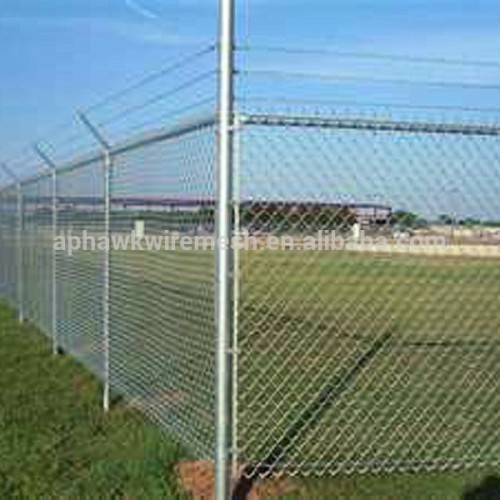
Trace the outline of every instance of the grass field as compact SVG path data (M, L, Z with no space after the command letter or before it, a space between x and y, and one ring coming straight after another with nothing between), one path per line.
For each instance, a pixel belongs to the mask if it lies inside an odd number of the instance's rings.
M270 457L284 438L287 447L274 462L289 469L327 472L435 468L466 462L469 467L500 456L496 418L500 411L496 381L500 376L498 361L500 353L500 260L484 258L397 256L341 252L248 251L240 254L238 298L237 431L240 461L257 463ZM133 400L138 407L179 436L185 437L198 457L209 458L212 452L214 355L213 332L213 254L209 252L111 252L111 305L110 372L113 387ZM60 286L59 335L64 347L79 357L97 376L102 373L102 345L99 326L102 316L102 253L82 252L59 259ZM358 374L349 372L380 340L390 337ZM297 423L326 392L327 399L301 426Z
M178 446L165 438L157 427L147 423L134 411L118 402L107 416L101 410L101 388L99 382L72 359L66 356L52 357L47 341L33 328L26 325L22 327L12 317L12 312L2 303L0 312L0 499L66 498L129 498L134 499L157 498L181 498L177 490L173 469L181 454Z
M499 459L500 450L498 443L500 404L498 393L500 342L500 260L492 259L368 255L339 252L268 252L247 252L241 256L241 276L238 350L239 418L239 448L244 461L257 462L265 459L291 471L332 472L441 469L465 463L469 466ZM353 369L382 339L387 339L363 367L353 373Z
M394 256L339 252L257 252L241 252L239 271L237 382L238 386L237 431L240 462L257 464L266 459L289 471L328 472L441 469L462 464L473 466L499 457L497 416L500 412L498 392L500 341L500 263L499 259L413 256ZM212 450L214 357L213 350L213 253L207 252L144 252L114 251L111 257L111 376L113 386L178 436L188 436L195 455L209 459ZM98 319L102 298L98 284L99 257L87 251L73 256L61 286L65 300L65 344L99 374L102 353L96 333L98 322L86 313L93 309ZM381 340L390 337L358 374L350 371ZM326 400L316 409L310 407L327 393ZM80 285L81 276L93 284L89 289Z
M12 310L0 304L0 361L2 369L0 380L0 497L6 499L52 498L127 499L180 498L173 472L174 463L182 456L177 446L155 427L147 423L131 409L116 402L110 413L104 417L100 404L101 385L79 365L66 356L53 357L44 337L29 325L20 326L12 317ZM280 499L327 499L339 498L362 499L424 499L428 498L459 499L465 492L484 484L487 490L468 499L500 498L499 479L493 479L498 471L491 468L466 472L451 472L443 474L396 474L380 476L370 475L294 481L290 486L291 492Z
M500 398L498 392L500 341L500 260L475 258L371 255L342 252L241 252L240 256L238 298L238 382L237 430L240 462L258 464L264 461L293 473L301 471L331 473L407 470L415 472L498 463ZM184 441L198 458L211 458L213 438L213 255L209 252L143 252L113 251L111 257L111 377L114 390L127 394L130 402ZM71 258L60 257L60 327L66 347L98 375L102 368L102 344L97 333L103 296L99 284L102 255L82 251ZM337 479L333 485L373 485L374 490L387 483L366 476L362 479ZM436 475L436 487L450 483L454 492L467 476ZM350 372L384 338L383 344L358 371ZM388 482L395 485L403 477L425 489L417 476L399 476Z

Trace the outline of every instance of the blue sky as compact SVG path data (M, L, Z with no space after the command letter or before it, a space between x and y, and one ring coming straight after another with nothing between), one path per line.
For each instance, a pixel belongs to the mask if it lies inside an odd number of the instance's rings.
M217 0L3 0L0 4L0 130L1 138L0 159L16 156L20 148L47 134L56 126L71 117L75 109L88 106L109 92L119 89L134 76L157 69L185 53L212 42L216 35ZM365 51L414 56L436 56L496 61L500 52L500 1L491 0L238 0L238 38L240 44L316 47L345 51ZM500 82L500 72L485 71L442 68L420 69L421 78L456 79L477 82ZM311 56L298 67L302 70L319 71L342 69L346 74L356 71L365 76L384 74L369 65L338 63ZM330 96L348 99L386 100L386 94L396 91L353 86L332 92L330 87ZM457 92L453 96L454 101L464 105L500 106L499 92ZM403 100L445 102L450 96L444 91L430 96L419 90L399 96ZM277 63L277 58L258 54L248 65L267 69ZM278 63L285 70L296 69L298 61L281 57ZM308 94L299 83L289 88L299 97ZM255 94L268 92L268 84L255 85ZM416 79L415 69L410 68L406 74ZM314 96L323 91L323 87L312 92ZM398 68L392 67L392 74L399 74Z
M217 0L5 0L0 3L0 132L2 136L2 156L8 157L19 146L68 117L76 107L90 104L109 91L119 88L129 76L151 70L188 50L213 40L216 32ZM497 59L500 52L500 2L493 0L239 0L238 7L240 20L239 39L253 43L317 46L348 50L372 50L401 54L438 55L479 59ZM241 20L248 13L248 20Z

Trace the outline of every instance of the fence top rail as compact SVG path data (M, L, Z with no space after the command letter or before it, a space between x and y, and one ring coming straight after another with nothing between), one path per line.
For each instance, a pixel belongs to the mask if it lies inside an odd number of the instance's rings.
M33 175L19 180L22 187L25 187L47 178L49 178L52 174L52 170L47 168L44 168L46 169L40 171Z
M329 116L317 116L274 114L246 114L239 117L242 124L272 127L337 129L388 132L421 133L430 134L453 135L486 136L500 136L500 125L484 125L461 123L448 123L413 121L401 121L386 119L354 118Z
M165 127L157 129L145 134L140 135L116 144L110 147L109 154L115 156L155 143L175 139L196 131L211 127L216 124L216 118L214 114L209 116L195 119L187 120L174 127ZM65 163L58 167L56 172L60 174L66 173L89 165L102 159L103 155L103 150L93 150L77 158ZM22 185L28 185L43 179L51 175L52 170L46 169L33 175L19 180ZM8 188L2 187L2 191Z

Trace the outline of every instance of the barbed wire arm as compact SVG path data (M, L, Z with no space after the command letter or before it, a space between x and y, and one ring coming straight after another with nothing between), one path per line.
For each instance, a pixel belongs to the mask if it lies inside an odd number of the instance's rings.
M44 151L39 143L35 143L33 146L33 150L37 156L41 159L46 166L52 170L57 170L57 166L55 163Z
M106 140L104 136L101 132L96 125L93 124L84 112L78 110L77 116L96 141L98 142L104 151L108 153L111 151L111 147L110 143Z
M13 170L11 170L9 166L4 162L3 162L1 163L0 164L0 168L6 173L9 178L13 180L16 184L19 184L20 182L20 178L15 174Z

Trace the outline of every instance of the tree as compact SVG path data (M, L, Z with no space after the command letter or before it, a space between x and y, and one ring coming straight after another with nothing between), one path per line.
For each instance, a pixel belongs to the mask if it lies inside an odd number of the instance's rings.
M447 214L440 214L438 218L439 223L443 224L444 225L452 225L454 222L454 218L451 216Z
M411 212L399 210L392 214L391 223L394 226L398 226L402 228L416 228L421 220L417 214Z

